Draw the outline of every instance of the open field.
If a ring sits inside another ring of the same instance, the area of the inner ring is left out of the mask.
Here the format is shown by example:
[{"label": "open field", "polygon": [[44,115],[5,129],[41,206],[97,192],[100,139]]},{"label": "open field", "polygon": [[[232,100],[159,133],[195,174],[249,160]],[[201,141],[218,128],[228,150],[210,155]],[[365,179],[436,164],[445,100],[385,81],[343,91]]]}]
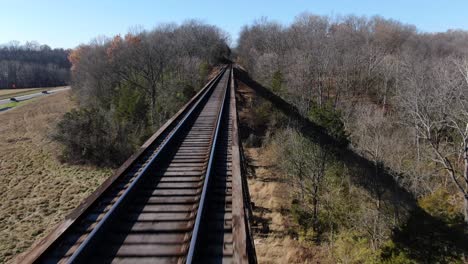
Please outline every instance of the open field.
[{"label": "open field", "polygon": [[49,136],[58,119],[67,111],[73,107],[73,102],[70,101],[70,91],[30,100],[27,104],[21,104],[11,110],[0,113],[0,188],[0,251],[0,263],[6,262],[19,253],[24,251],[40,238],[44,236],[69,212],[79,204],[81,200],[93,191],[105,178],[111,174],[111,170],[100,170],[91,167],[63,164],[56,159],[61,149],[56,143],[52,142]]},{"label": "open field", "polygon": [[15,89],[0,89],[0,100],[3,99],[7,99],[13,97],[26,95],[35,93],[43,91],[48,90],[48,91],[60,88],[64,88],[66,86],[61,86],[63,87],[53,87],[35,88]]}]

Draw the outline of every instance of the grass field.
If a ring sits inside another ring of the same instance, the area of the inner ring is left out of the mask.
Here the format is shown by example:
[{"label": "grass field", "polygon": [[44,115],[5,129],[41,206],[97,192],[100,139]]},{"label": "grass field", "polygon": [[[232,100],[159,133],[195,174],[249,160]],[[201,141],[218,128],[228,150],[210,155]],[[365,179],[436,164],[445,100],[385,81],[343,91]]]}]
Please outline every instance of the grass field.
[{"label": "grass field", "polygon": [[0,105],[0,110],[2,110],[6,108],[12,108],[17,106],[21,103],[19,102],[10,102],[12,103],[4,104]]},{"label": "grass field", "polygon": [[27,249],[36,241],[44,236],[68,213],[80,203],[82,199],[92,192],[103,180],[111,174],[111,170],[96,169],[92,167],[63,164],[57,160],[61,147],[50,139],[51,132],[57,121],[64,113],[73,107],[73,102],[70,101],[70,92],[68,91],[48,96],[31,100],[28,104],[20,105],[6,112],[0,112],[0,187],[0,249],[0,263],[4,263]]},{"label": "grass field", "polygon": [[[3,110],[8,110],[15,107],[21,106],[34,102],[35,100],[39,100],[41,98],[31,98],[33,99],[17,102],[12,102],[5,104],[1,104],[0,107],[0,113]],[[1,123],[1,118],[0,121]]]},{"label": "grass field", "polygon": [[3,99],[7,99],[13,97],[21,96],[39,92],[47,90],[53,90],[59,88],[64,88],[62,87],[52,87],[50,88],[36,88],[16,89],[0,89],[0,100]]}]

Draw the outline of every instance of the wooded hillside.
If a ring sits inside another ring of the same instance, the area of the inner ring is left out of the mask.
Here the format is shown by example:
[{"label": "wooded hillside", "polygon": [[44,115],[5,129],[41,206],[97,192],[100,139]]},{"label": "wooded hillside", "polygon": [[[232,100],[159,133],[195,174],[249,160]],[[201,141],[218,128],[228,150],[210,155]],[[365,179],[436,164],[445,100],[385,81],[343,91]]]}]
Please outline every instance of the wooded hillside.
[{"label": "wooded hillside", "polygon": [[[331,249],[331,262],[357,263],[389,261],[389,263],[447,262],[460,261],[466,253],[465,243],[468,218],[467,174],[468,162],[468,32],[452,31],[431,34],[419,32],[415,27],[379,17],[370,18],[351,16],[334,18],[304,14],[297,17],[293,23],[287,26],[263,19],[245,27],[241,33],[237,50],[238,61],[258,83],[243,80],[259,90],[266,89],[271,94],[256,104],[255,115],[260,119],[250,126],[250,131],[267,130],[263,133],[253,132],[247,141],[277,155],[277,167],[294,187],[290,213],[298,225],[297,234],[299,238]],[[284,110],[292,107],[308,121],[297,122]],[[324,131],[326,136],[312,136],[318,131]]]}]

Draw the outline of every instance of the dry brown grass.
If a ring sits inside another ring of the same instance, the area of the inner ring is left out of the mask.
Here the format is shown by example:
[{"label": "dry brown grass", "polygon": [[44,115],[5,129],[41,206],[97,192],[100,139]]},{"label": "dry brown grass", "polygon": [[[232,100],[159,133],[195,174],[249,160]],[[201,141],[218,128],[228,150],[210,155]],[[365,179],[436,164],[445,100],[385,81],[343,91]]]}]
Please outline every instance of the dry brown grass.
[{"label": "dry brown grass", "polygon": [[[320,257],[321,251],[311,246],[300,242],[292,237],[289,232],[293,225],[293,222],[288,213],[292,200],[291,186],[278,171],[275,166],[275,160],[277,160],[274,149],[271,146],[267,148],[244,148],[245,154],[249,163],[253,168],[254,177],[249,178],[248,182],[251,199],[255,205],[253,209],[254,218],[254,222],[252,227],[257,257],[259,263],[323,263],[323,257]],[[254,90],[239,81],[239,88],[237,91],[239,106],[239,113],[240,122],[245,125],[251,127],[255,127],[255,115],[253,110],[256,106],[255,102],[257,98]]]},{"label": "dry brown grass", "polygon": [[253,212],[255,217],[254,234],[254,238],[257,256],[259,263],[320,263],[314,255],[313,249],[307,245],[303,244],[289,235],[287,230],[292,226],[291,220],[286,212],[291,205],[291,190],[289,185],[274,168],[273,160],[268,150],[256,148],[245,148],[246,154],[255,170],[255,178],[249,179],[249,188],[252,201],[255,205]]},{"label": "dry brown grass", "polygon": [[57,159],[60,149],[56,143],[51,141],[49,136],[58,119],[67,111],[72,108],[73,104],[70,100],[70,92],[69,91],[31,100],[29,104],[21,105],[11,110],[0,113],[0,194],[0,257],[0,263],[8,261],[17,254],[23,252],[36,241],[44,236],[68,213],[80,203],[82,199],[92,192],[104,179],[110,175],[112,171],[83,166],[70,165],[60,163]]}]

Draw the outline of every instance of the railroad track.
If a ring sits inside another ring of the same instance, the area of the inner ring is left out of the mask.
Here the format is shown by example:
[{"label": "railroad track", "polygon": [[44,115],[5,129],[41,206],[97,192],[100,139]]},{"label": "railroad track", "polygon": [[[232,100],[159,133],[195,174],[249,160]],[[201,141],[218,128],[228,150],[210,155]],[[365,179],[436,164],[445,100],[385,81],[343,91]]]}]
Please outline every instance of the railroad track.
[{"label": "railroad track", "polygon": [[109,179],[74,211],[48,236],[27,253],[15,261],[23,263],[244,263],[253,262],[248,225],[245,213],[245,192],[240,170],[240,158],[237,129],[237,117],[234,92],[233,70],[231,66],[225,66],[193,99],[170,120],[133,156]]}]

